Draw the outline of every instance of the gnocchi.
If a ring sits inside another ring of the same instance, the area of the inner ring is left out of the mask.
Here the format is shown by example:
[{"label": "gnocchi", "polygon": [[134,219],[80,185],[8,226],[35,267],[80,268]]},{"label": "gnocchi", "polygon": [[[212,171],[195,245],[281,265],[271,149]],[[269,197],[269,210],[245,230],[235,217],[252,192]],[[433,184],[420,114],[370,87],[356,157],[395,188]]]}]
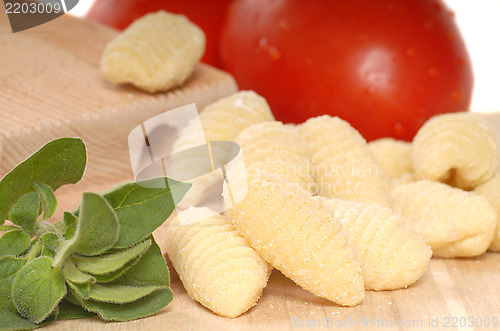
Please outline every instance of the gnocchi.
[{"label": "gnocchi", "polygon": [[146,15],[132,23],[125,31],[108,43],[101,58],[100,67],[102,74],[106,80],[114,84],[130,83],[138,88],[151,93],[168,90],[183,84],[191,75],[205,50],[205,35],[199,27],[189,21],[185,16],[168,13],[163,11]]},{"label": "gnocchi", "polygon": [[[221,99],[203,109],[199,116],[203,131],[199,131],[199,122],[193,121],[183,129],[173,146],[173,153],[185,150],[198,145],[202,142],[221,141],[234,141],[237,135],[247,127],[262,122],[275,121],[268,104],[264,98],[252,91],[242,91]],[[195,206],[202,200],[207,190],[216,182],[222,181],[218,174],[212,172],[212,165],[225,163],[217,153],[210,155],[208,150],[192,149],[183,154],[183,159],[178,159],[168,165],[167,173],[193,173],[192,167],[206,167],[197,171],[206,174],[191,180],[193,184],[192,188],[188,191],[183,200],[178,206],[182,209],[191,206]],[[210,157],[214,158],[211,164],[202,160]]]},{"label": "gnocchi", "polygon": [[355,259],[354,252],[347,244],[348,236],[339,222],[333,219],[332,215],[321,207],[319,199],[314,198],[297,184],[289,183],[286,179],[272,174],[258,173],[249,168],[245,175],[236,168],[227,172],[231,182],[224,184],[224,197],[229,198],[244,186],[246,196],[229,210],[230,216],[237,227],[250,244],[266,261],[300,286],[314,294],[344,306],[357,305],[364,298],[364,287],[359,264]]},{"label": "gnocchi", "polygon": [[349,236],[348,243],[354,250],[356,258],[360,263],[365,289],[370,290],[392,290],[405,288],[415,282],[424,272],[432,255],[431,249],[414,230],[407,225],[404,218],[387,207],[383,207],[377,204],[359,203],[321,197],[322,205],[333,215],[334,219],[339,220]]},{"label": "gnocchi", "polygon": [[242,314],[256,304],[260,297],[270,275],[271,267],[252,249],[227,217],[214,213],[207,208],[199,208],[193,207],[183,211],[185,217],[192,217],[198,219],[193,225],[180,226],[178,218],[174,218],[169,224],[167,231],[166,251],[189,296],[217,314],[222,316],[234,318]]},{"label": "gnocchi", "polygon": [[289,125],[284,125],[280,122],[266,122],[251,126],[241,132],[237,137],[235,141],[240,146],[244,160],[246,169],[251,168],[285,178],[290,182],[300,185],[307,191],[315,193],[315,184],[312,174],[312,166],[308,158],[306,147],[301,138],[296,127]]},{"label": "gnocchi", "polygon": [[417,133],[412,143],[413,147],[411,157],[413,168],[418,178],[444,182],[456,187],[469,190],[491,179],[498,169],[498,148],[496,138],[492,129],[488,123],[480,118],[468,113],[454,113],[435,116],[425,123]]},{"label": "gnocchi", "polygon": [[488,249],[492,240],[497,218],[496,211],[485,197],[437,182],[425,180],[421,180],[396,186],[391,189],[390,194],[391,205],[393,210],[401,214],[432,249],[434,256],[443,257],[468,257],[480,255]]},{"label": "gnocchi", "polygon": [[[486,182],[476,187],[474,190],[475,193],[485,196],[489,201],[493,207],[497,209],[497,216],[500,216],[500,175],[498,172],[493,178]],[[500,252],[500,217],[497,217],[497,223],[492,242],[489,248],[491,251]]]},{"label": "gnocchi", "polygon": [[314,168],[314,177],[318,186],[319,194],[331,198],[338,198],[351,201],[374,203],[378,203],[382,205],[388,205],[387,197],[388,179],[380,169],[367,146],[366,140],[347,122],[338,118],[325,115],[308,120],[300,126],[300,131],[308,147],[310,159]]},{"label": "gnocchi", "polygon": [[408,142],[396,140],[392,138],[382,138],[377,140],[369,142],[368,146],[378,164],[382,170],[389,178],[394,179],[403,176],[404,174],[413,172],[411,161],[412,145]]}]

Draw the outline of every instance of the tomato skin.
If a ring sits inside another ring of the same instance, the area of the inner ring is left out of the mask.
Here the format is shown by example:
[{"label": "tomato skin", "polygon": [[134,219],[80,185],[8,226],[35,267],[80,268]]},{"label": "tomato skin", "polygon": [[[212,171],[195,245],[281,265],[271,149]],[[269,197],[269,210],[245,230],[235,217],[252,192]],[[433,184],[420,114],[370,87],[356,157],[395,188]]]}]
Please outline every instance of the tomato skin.
[{"label": "tomato skin", "polygon": [[209,2],[198,0],[183,0],[179,1],[173,0],[97,0],[90,9],[86,16],[88,19],[102,23],[122,30],[136,19],[148,13],[157,11],[162,9],[177,14],[183,14],[200,27],[205,32],[207,39],[206,52],[201,60],[208,64],[219,66],[219,59],[218,52],[221,29],[228,5],[233,0],[218,0]]},{"label": "tomato skin", "polygon": [[389,136],[410,141],[418,129],[427,119],[438,113],[466,111],[470,104],[473,82],[472,68],[468,54],[451,12],[442,2],[431,0],[348,0],[286,0],[271,2],[267,0],[236,0],[229,9],[221,39],[221,56],[223,68],[233,74],[241,89],[253,89],[267,99],[277,119],[286,122],[300,123],[310,117],[325,114],[335,115],[350,122],[368,140]]}]

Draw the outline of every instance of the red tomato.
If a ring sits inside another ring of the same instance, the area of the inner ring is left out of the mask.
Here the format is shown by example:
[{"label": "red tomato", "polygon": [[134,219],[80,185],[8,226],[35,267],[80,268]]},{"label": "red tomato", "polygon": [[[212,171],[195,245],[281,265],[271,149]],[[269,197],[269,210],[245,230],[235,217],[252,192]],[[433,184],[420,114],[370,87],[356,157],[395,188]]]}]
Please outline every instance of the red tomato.
[{"label": "red tomato", "polygon": [[170,0],[97,0],[88,12],[87,17],[92,20],[121,29],[125,28],[136,19],[150,12],[154,12],[162,9],[174,13],[183,14],[205,31],[207,39],[206,51],[202,59],[203,62],[216,66],[219,66],[218,53],[220,32],[222,23],[228,6],[231,0],[218,0],[209,2],[196,0],[184,0],[180,1]]},{"label": "red tomato", "polygon": [[438,113],[464,111],[469,107],[473,83],[471,64],[466,48],[454,20],[454,15],[441,1],[421,0],[308,0],[283,0],[279,1],[257,0],[237,0],[230,7],[221,40],[221,55],[223,68],[233,74],[241,89],[253,89],[268,99],[277,119],[286,122],[303,122],[309,117],[325,114],[336,115],[348,121],[369,140],[389,136],[410,141],[418,129],[427,119]]}]

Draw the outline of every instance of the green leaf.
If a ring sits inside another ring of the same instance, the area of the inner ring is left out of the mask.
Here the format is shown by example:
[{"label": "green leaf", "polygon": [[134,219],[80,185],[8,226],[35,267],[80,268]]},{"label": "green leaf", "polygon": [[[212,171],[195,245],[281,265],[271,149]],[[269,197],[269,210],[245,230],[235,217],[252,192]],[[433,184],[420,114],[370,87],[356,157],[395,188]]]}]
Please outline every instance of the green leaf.
[{"label": "green leaf", "polygon": [[32,182],[41,182],[46,184],[54,190],[65,184],[77,183],[81,178],[84,172],[86,161],[86,152],[85,145],[81,139],[73,138],[62,138],[51,141],[27,159],[17,166],[0,181],[0,224],[3,224],[12,206],[25,194],[34,190]]},{"label": "green leaf", "polygon": [[113,281],[121,276],[127,271],[141,259],[141,257],[139,256],[129,261],[129,262],[119,269],[112,272],[107,273],[99,275],[94,275],[95,279],[97,283],[107,283]]},{"label": "green leaf", "polygon": [[112,284],[117,284],[133,286],[145,286],[150,285],[169,286],[169,273],[165,258],[163,256],[160,249],[157,244],[151,236],[152,244],[146,253],[141,257],[140,261],[123,274],[120,278],[116,279]]},{"label": "green leaf", "polygon": [[17,229],[7,232],[0,237],[0,256],[11,255],[18,255],[22,253],[27,250],[30,246],[30,236],[26,233],[20,229]]},{"label": "green leaf", "polygon": [[40,255],[43,256],[47,256],[51,258],[54,258],[56,250],[57,250],[57,245],[59,241],[59,238],[55,233],[51,232],[46,232],[39,237],[42,243],[42,249]]},{"label": "green leaf", "polygon": [[140,182],[124,184],[102,194],[111,205],[118,217],[120,224],[120,232],[118,241],[115,243],[115,247],[122,248],[132,245],[143,240],[147,237],[166,220],[174,210],[175,206],[172,194],[178,197],[183,197],[189,189],[192,184],[189,184],[168,180],[171,184],[169,188],[167,178],[157,178]]},{"label": "green leaf", "polygon": [[90,312],[85,309],[81,306],[68,301],[69,300],[63,300],[58,304],[59,309],[59,313],[56,320],[79,319],[86,318],[90,317],[95,316],[95,313]]},{"label": "green leaf", "polygon": [[89,298],[93,300],[98,301],[114,303],[120,304],[133,302],[150,294],[155,291],[166,288],[163,286],[145,286],[139,287],[119,285],[109,285],[91,284],[90,287],[90,294]]},{"label": "green leaf", "polygon": [[19,227],[18,226],[10,225],[0,225],[0,231],[9,231],[19,229]]},{"label": "green leaf", "polygon": [[65,239],[71,239],[76,231],[77,225],[77,217],[72,214],[72,213],[68,212],[64,212],[63,219],[64,228],[62,232],[63,235]]},{"label": "green leaf", "polygon": [[52,268],[53,259],[43,256],[35,259],[23,266],[17,273],[13,283],[12,294],[15,306],[21,315],[34,323],[40,323],[48,317],[67,292],[64,280],[62,276],[60,268]]},{"label": "green leaf", "polygon": [[46,325],[54,321],[52,318],[48,318],[47,320],[40,324],[36,324],[24,318],[17,312],[0,308],[0,330],[29,330],[38,328]]},{"label": "green leaf", "polygon": [[80,284],[85,283],[94,282],[97,280],[92,276],[87,274],[78,269],[74,263],[70,260],[69,259],[65,261],[63,265],[62,270],[63,277],[67,280],[71,281],[73,283]]},{"label": "green leaf", "polygon": [[72,260],[81,271],[97,275],[100,275],[115,271],[121,268],[131,260],[143,254],[151,245],[151,240],[147,240],[132,247],[114,253],[91,257],[73,256]]},{"label": "green leaf", "polygon": [[79,284],[66,280],[66,282],[69,286],[72,292],[78,300],[79,301],[81,301],[89,298],[90,294],[90,283],[85,283]]},{"label": "green leaf", "polygon": [[113,246],[118,239],[119,227],[119,222],[117,217],[113,210],[106,200],[99,194],[85,192],[83,195],[80,212],[78,218],[76,232],[71,240],[74,240],[74,251],[80,254],[90,256],[96,255],[104,252]]},{"label": "green leaf", "polygon": [[55,253],[55,252],[49,249],[48,248],[48,247],[44,245],[43,244],[42,249],[40,253],[40,256],[44,256],[48,257],[52,259],[54,259],[56,254]]},{"label": "green leaf", "polygon": [[43,183],[35,182],[34,181],[33,185],[37,194],[43,210],[43,219],[46,220],[54,214],[56,210],[57,204],[57,200],[54,192],[51,187]]},{"label": "green leaf", "polygon": [[40,236],[40,240],[41,240],[44,246],[53,251],[55,251],[57,248],[57,244],[59,240],[59,238],[56,233],[50,232],[46,232]]},{"label": "green leaf", "polygon": [[173,295],[170,289],[166,288],[166,289],[156,291],[145,297],[130,303],[118,304],[89,300],[83,301],[82,304],[86,309],[98,313],[104,320],[123,321],[127,321],[152,315],[162,309],[172,301]]},{"label": "green leaf", "polygon": [[19,258],[12,256],[5,256],[0,258],[0,309],[4,309],[14,311],[16,311],[12,298],[11,294],[12,288],[12,284],[16,274],[26,263],[27,259],[25,258]]},{"label": "green leaf", "polygon": [[35,228],[36,223],[37,219],[40,214],[40,205],[38,195],[34,192],[29,192],[22,196],[12,207],[9,212],[9,218],[11,222],[24,228],[27,232],[31,233]]}]

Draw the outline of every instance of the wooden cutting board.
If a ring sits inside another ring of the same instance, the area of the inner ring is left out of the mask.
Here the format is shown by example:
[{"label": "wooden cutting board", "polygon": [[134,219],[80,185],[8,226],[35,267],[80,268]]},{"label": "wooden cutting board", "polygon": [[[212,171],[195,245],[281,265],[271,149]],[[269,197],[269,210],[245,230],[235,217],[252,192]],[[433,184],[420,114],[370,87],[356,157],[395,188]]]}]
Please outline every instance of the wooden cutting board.
[{"label": "wooden cutting board", "polygon": [[[128,87],[114,87],[101,80],[98,69],[99,58],[106,42],[116,35],[116,31],[99,25],[65,16],[37,28],[16,34],[11,33],[5,14],[0,12],[0,178],[15,165],[51,139],[63,136],[80,136],[86,141],[89,151],[89,163],[84,182],[58,193],[61,210],[69,210],[77,204],[83,190],[99,191],[124,180],[132,179],[127,147],[127,136],[131,129],[152,116],[178,106],[194,102],[200,108],[221,97],[233,93],[237,87],[229,75],[201,64],[193,76],[184,86],[169,93],[149,95]],[[428,270],[417,283],[405,290],[381,292],[367,292],[364,300],[359,306],[350,308],[340,307],[304,291],[275,270],[257,306],[237,319],[220,318],[189,298],[171,265],[171,284],[174,294],[174,302],[152,317],[124,323],[105,323],[96,318],[58,322],[45,328],[51,330],[264,330],[322,329],[332,328],[365,330],[382,328],[424,330],[441,328],[471,330],[476,325],[488,325],[491,330],[500,325],[500,254],[488,253],[475,259],[432,259]]]}]

